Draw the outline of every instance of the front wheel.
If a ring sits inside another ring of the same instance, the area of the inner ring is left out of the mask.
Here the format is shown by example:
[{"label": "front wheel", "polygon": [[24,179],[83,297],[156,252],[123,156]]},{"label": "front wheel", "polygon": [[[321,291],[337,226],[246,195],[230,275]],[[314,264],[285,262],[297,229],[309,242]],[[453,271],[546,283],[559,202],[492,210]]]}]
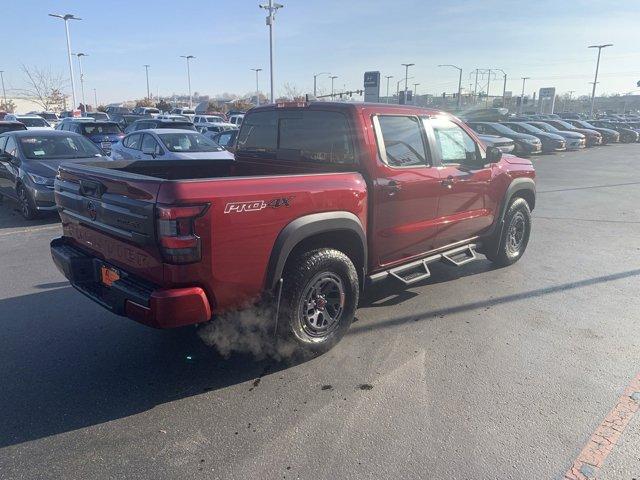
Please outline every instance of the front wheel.
[{"label": "front wheel", "polygon": [[292,343],[301,351],[318,354],[326,352],[342,338],[352,323],[359,298],[359,290],[358,275],[352,261],[343,253],[334,249],[324,248],[305,253],[295,258],[288,264],[284,274],[283,289],[278,330],[280,340]]},{"label": "front wheel", "polygon": [[20,211],[23,217],[27,220],[35,220],[38,216],[38,212],[36,208],[35,203],[31,198],[27,190],[22,184],[18,186],[17,194],[20,207]]},{"label": "front wheel", "polygon": [[[490,246],[485,253],[488,259],[497,264],[503,266],[511,265],[520,259],[524,253],[528,244],[531,230],[531,213],[528,203],[522,198],[516,198],[511,203],[505,215],[504,224],[501,234],[493,246]],[[497,249],[494,247],[497,242]]]}]

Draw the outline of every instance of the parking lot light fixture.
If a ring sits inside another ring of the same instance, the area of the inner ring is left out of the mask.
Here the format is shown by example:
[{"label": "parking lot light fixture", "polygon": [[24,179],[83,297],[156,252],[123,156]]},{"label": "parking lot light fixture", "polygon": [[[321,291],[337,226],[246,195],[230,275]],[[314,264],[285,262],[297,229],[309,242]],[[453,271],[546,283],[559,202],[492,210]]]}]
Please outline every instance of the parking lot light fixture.
[{"label": "parking lot light fixture", "polygon": [[[462,72],[463,72],[462,68],[452,64],[441,64],[437,66],[440,67],[451,67],[457,69],[459,72],[458,94],[457,105],[458,109],[462,108],[461,107],[461,103],[462,83]],[[476,86],[477,84],[477,69],[476,71]]]},{"label": "parking lot light fixture", "polygon": [[50,16],[64,20],[65,26],[66,37],[67,47],[67,52],[70,75],[70,79],[72,94],[73,105],[72,110],[75,110],[76,106],[76,98],[74,78],[72,59],[71,47],[68,22],[70,20],[82,20],[80,17],[76,17],[72,14],[54,14],[50,13],[49,16]]},{"label": "parking lot light fixture", "polygon": [[262,68],[252,68],[251,70],[255,72],[256,80],[256,106],[260,106],[259,89],[259,78],[258,76],[260,71],[262,71]]},{"label": "parking lot light fixture", "polygon": [[95,109],[97,112],[98,102],[97,97],[97,93],[96,88],[93,88],[94,96]]},{"label": "parking lot light fixture", "polygon": [[530,79],[530,77],[521,77],[522,81],[523,81],[522,86],[522,91],[520,99],[520,108],[518,113],[521,114],[522,114],[523,110],[523,104],[525,88],[525,84],[526,80]]},{"label": "parking lot light fixture", "polygon": [[609,47],[614,45],[612,44],[603,44],[601,45],[591,45],[587,48],[597,48],[598,50],[597,61],[596,65],[595,76],[593,84],[591,99],[590,116],[593,117],[594,108],[595,104],[595,93],[597,82],[598,75],[600,58],[602,49]]},{"label": "parking lot light fixture", "polygon": [[417,102],[417,86],[421,85],[419,84],[421,83],[416,83],[412,84],[414,85],[413,95],[414,103],[415,105]]},{"label": "parking lot light fixture", "polygon": [[192,55],[185,55],[187,56],[182,55],[181,58],[186,58],[187,74],[188,85],[189,103],[189,108],[192,108],[192,95],[191,91],[190,70],[190,61],[191,59],[195,59],[196,57]]},{"label": "parking lot light fixture", "polygon": [[331,98],[333,101],[334,97],[334,80],[339,77],[335,75],[331,75],[333,76],[330,76],[331,82]]},{"label": "parking lot light fixture", "polygon": [[86,113],[86,108],[84,90],[84,78],[82,66],[82,57],[84,57],[88,56],[87,54],[83,53],[80,52],[75,54],[78,59],[79,71],[80,75],[81,91],[81,98],[83,107]]},{"label": "parking lot light fixture", "polygon": [[0,71],[0,78],[2,85],[2,89],[5,106],[6,109],[8,105],[7,100],[3,73],[4,75],[4,71]]},{"label": "parking lot light fixture", "polygon": [[314,81],[313,86],[313,94],[315,98],[317,95],[317,77],[323,75],[331,75],[331,73],[329,72],[319,72],[321,73],[314,74],[313,77]]},{"label": "parking lot light fixture", "polygon": [[266,24],[269,28],[269,36],[270,58],[270,99],[271,103],[274,103],[274,70],[273,66],[274,62],[273,43],[273,26],[277,10],[284,7],[284,5],[278,3],[274,3],[273,0],[269,0],[267,4],[260,4],[259,7],[263,9],[267,10],[268,14],[266,18]]},{"label": "parking lot light fixture", "polygon": [[147,99],[150,99],[149,77],[149,70],[150,66],[149,64],[145,64],[144,67],[145,67],[146,79],[147,97]]},{"label": "parking lot light fixture", "polygon": [[406,102],[408,87],[408,70],[410,66],[414,66],[416,64],[412,63],[408,63],[404,64],[404,63],[401,65],[405,67],[405,94],[404,99],[405,97],[405,104]]},{"label": "parking lot light fixture", "polygon": [[392,75],[385,76],[386,80],[387,80],[386,91],[386,103],[389,103],[389,80],[394,77],[393,75]]}]

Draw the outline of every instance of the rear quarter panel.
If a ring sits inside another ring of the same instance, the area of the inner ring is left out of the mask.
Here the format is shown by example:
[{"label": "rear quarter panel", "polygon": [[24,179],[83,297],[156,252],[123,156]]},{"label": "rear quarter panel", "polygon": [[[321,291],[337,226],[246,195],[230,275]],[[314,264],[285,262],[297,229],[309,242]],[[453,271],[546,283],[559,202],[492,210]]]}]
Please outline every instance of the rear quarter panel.
[{"label": "rear quarter panel", "polygon": [[158,204],[193,204],[210,203],[209,210],[196,222],[196,230],[202,241],[203,261],[189,266],[165,265],[164,280],[170,284],[196,283],[205,289],[210,298],[215,298],[215,307],[217,311],[240,307],[256,298],[264,289],[269,259],[277,237],[283,228],[293,220],[309,214],[334,211],[348,211],[359,218],[365,231],[367,227],[367,190],[363,177],[358,173],[331,173],[221,179],[216,180],[167,182],[162,185],[158,198]]}]

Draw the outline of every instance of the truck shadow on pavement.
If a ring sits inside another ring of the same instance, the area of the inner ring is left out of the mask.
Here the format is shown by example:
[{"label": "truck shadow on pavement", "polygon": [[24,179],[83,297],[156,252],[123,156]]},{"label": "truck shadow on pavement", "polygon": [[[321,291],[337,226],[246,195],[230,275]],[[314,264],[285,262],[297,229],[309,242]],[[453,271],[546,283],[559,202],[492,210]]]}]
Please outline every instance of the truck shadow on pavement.
[{"label": "truck shadow on pavement", "polygon": [[[54,284],[37,286],[43,290],[29,295],[0,300],[0,374],[2,390],[0,397],[0,448],[18,444],[119,419],[146,411],[158,405],[253,380],[256,386],[260,377],[296,365],[292,362],[257,361],[249,355],[239,355],[223,358],[200,340],[193,329],[163,331],[153,330],[104,311],[70,287]],[[509,303],[640,275],[640,268],[483,300],[372,322],[358,322],[349,330],[351,335],[392,328],[411,322],[428,320],[436,316],[472,311],[494,305]],[[481,273],[483,266],[467,273]]]},{"label": "truck shadow on pavement", "polygon": [[60,218],[56,212],[49,212],[43,213],[37,220],[25,220],[20,213],[18,204],[13,199],[3,198],[0,202],[0,234],[4,228],[26,228],[47,225],[52,225],[60,222]]},{"label": "truck shadow on pavement", "polygon": [[258,361],[249,355],[235,355],[225,359],[201,341],[194,328],[162,331],[151,329],[103,311],[70,287],[57,288],[53,283],[52,288],[29,295],[0,300],[0,346],[0,377],[2,381],[0,399],[0,448],[83,428],[141,413],[161,404],[249,381],[294,365],[290,362]]}]

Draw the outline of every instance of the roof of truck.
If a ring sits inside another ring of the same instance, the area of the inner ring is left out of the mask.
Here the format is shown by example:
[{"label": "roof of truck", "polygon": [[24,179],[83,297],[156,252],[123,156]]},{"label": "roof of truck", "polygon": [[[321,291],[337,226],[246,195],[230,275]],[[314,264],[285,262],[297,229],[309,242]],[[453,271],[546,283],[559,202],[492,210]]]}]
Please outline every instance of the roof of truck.
[{"label": "roof of truck", "polygon": [[285,109],[306,108],[313,109],[317,108],[321,109],[329,107],[330,109],[341,110],[353,110],[373,109],[388,112],[404,112],[411,111],[417,114],[438,115],[451,115],[450,113],[439,110],[409,105],[364,102],[360,103],[328,102],[319,101],[301,102],[288,102],[264,105],[252,108],[250,112],[269,110]]}]

